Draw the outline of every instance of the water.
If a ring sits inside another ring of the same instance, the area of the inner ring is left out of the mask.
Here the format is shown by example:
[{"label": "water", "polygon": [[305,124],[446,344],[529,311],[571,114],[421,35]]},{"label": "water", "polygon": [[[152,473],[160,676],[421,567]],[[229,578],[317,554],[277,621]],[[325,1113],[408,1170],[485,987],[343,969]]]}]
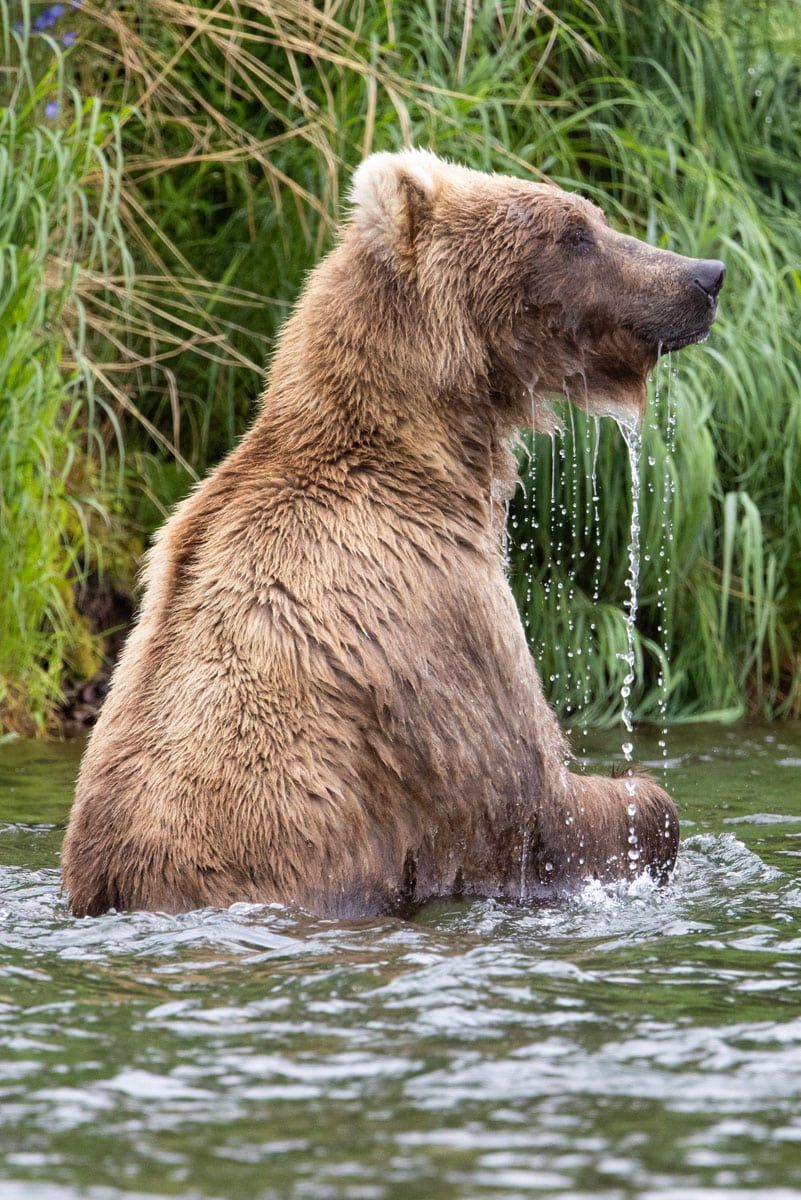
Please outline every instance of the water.
[{"label": "water", "polygon": [[[667,354],[667,376],[664,442],[664,467],[662,484],[661,507],[662,514],[657,587],[657,628],[663,657],[661,662],[659,680],[660,688],[659,711],[662,726],[659,744],[664,758],[668,755],[667,711],[671,684],[670,676],[671,644],[670,604],[675,543],[674,530],[674,507],[676,486],[674,472],[677,417],[672,392],[672,382],[675,371],[672,364],[672,354]],[[656,419],[659,420],[659,394],[660,376],[657,372],[655,405]]]},{"label": "water", "polygon": [[[672,364],[668,354],[664,372],[656,372],[653,402],[647,407],[645,433],[638,423],[615,417],[628,457],[631,504],[624,605],[626,646],[615,655],[620,663],[620,718],[623,725],[621,747],[626,763],[635,758],[634,698],[643,685],[637,635],[641,566],[642,520],[656,507],[660,523],[655,582],[656,639],[647,643],[645,652],[656,656],[658,665],[656,711],[661,729],[660,748],[665,759],[668,755],[668,703],[673,684],[670,675],[671,631],[671,582],[675,549],[673,521],[676,414],[671,394]],[[545,597],[559,609],[566,628],[567,647],[564,652],[563,713],[578,730],[579,741],[586,725],[583,715],[591,707],[592,677],[584,648],[574,645],[574,614],[578,573],[590,547],[595,560],[586,599],[593,600],[588,620],[591,641],[597,640],[597,619],[594,612],[600,603],[601,578],[603,565],[598,460],[601,438],[598,418],[583,420],[583,465],[587,467],[587,483],[580,489],[579,440],[574,409],[569,403],[565,409],[571,455],[568,462],[567,429],[549,433],[550,455],[541,442],[539,448],[549,467],[549,486],[547,570],[541,584]],[[525,599],[525,628],[546,685],[559,684],[561,672],[550,667],[549,643],[543,626],[536,640],[532,635],[530,611],[534,577],[539,565],[532,554],[528,559]],[[538,530],[536,484],[538,450],[533,433],[527,447],[528,490],[523,488],[531,531]],[[652,573],[652,557],[647,545],[643,561]],[[667,381],[664,406],[661,401],[662,374]],[[519,550],[528,555],[530,542],[519,541]],[[512,533],[519,531],[517,515],[511,516]],[[563,657],[557,653],[556,664],[562,664]]]},{"label": "water", "polygon": [[[284,910],[246,907],[174,917],[135,914],[75,922],[58,897],[56,866],[77,756],[75,747],[0,745],[0,1200],[62,1200],[157,1197],[370,1200],[514,1200],[519,1197],[685,1200],[801,1197],[801,726],[754,730],[699,727],[673,730],[664,775],[683,812],[684,839],[675,881],[661,892],[639,882],[607,891],[591,887],[570,903],[524,908],[487,902],[432,904],[411,923],[385,919],[332,924]],[[587,738],[591,760],[604,764],[620,754],[618,736]],[[639,731],[638,754],[663,775],[657,732]]]},{"label": "water", "polygon": [[[632,504],[628,558],[628,574],[625,582],[629,593],[626,605],[626,624],[627,648],[624,657],[626,671],[621,688],[622,720],[627,734],[633,736],[634,727],[631,700],[632,689],[636,679],[637,664],[635,638],[639,593],[641,523],[640,518],[640,456],[642,444],[642,437],[639,426],[619,420],[618,424],[626,444],[629,456]],[[621,744],[625,762],[632,763],[634,755],[634,742],[628,739]]]}]

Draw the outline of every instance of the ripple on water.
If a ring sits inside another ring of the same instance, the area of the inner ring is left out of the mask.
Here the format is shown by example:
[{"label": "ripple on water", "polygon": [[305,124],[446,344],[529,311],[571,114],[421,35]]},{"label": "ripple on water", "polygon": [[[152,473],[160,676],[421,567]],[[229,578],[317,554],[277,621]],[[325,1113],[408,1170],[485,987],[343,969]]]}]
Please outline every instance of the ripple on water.
[{"label": "ripple on water", "polygon": [[696,904],[727,906],[752,901],[755,893],[742,894],[742,887],[768,885],[784,878],[781,871],[766,864],[731,833],[695,835],[684,840],[673,881],[662,889],[646,877],[604,885],[591,880],[569,900],[522,907],[490,901],[432,903],[423,909],[414,923],[385,919],[344,922],[326,921],[276,905],[236,904],[225,910],[208,909],[175,915],[143,912],[105,915],[96,919],[74,920],[61,893],[58,870],[44,868],[33,871],[20,867],[0,867],[0,946],[44,955],[57,953],[61,960],[99,961],[123,955],[170,957],[197,949],[218,949],[254,961],[272,957],[306,957],[337,948],[340,952],[389,945],[438,945],[421,931],[459,933],[497,947],[498,937],[521,943],[558,936],[596,938],[603,935],[662,933],[684,927]]},{"label": "ripple on water", "polygon": [[742,737],[716,756],[702,734],[696,743],[674,746],[667,770],[687,821],[677,871],[665,889],[645,879],[607,887],[591,883],[566,902],[523,907],[489,901],[431,903],[413,920],[323,921],[279,907],[241,905],[174,916],[138,913],[74,921],[58,891],[58,834],[49,823],[7,820],[3,829],[0,899],[0,1148],[6,1162],[0,1200],[191,1196],[415,1200],[540,1196],[676,1199],[801,1196],[801,979],[801,881],[795,857],[801,820],[787,787],[790,741],[752,743],[745,772]]}]

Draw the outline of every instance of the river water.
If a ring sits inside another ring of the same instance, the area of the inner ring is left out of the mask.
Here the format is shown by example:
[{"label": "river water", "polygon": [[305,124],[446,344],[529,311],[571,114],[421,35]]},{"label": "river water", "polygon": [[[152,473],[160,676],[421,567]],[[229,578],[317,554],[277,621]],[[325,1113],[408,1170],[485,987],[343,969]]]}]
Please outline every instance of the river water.
[{"label": "river water", "polygon": [[[669,887],[590,888],[570,902],[523,909],[485,902],[430,905],[413,921],[324,922],[284,910],[242,906],[175,917],[139,914],[74,921],[58,895],[57,857],[78,759],[77,747],[7,743],[0,753],[0,1200],[57,1200],[159,1197],[393,1200],[548,1197],[688,1200],[801,1197],[801,727],[697,727],[672,732],[665,765],[655,739],[640,733],[636,754],[664,776],[682,811],[684,839],[676,875]],[[586,743],[592,761],[604,765],[619,753],[619,739],[593,736]]]}]

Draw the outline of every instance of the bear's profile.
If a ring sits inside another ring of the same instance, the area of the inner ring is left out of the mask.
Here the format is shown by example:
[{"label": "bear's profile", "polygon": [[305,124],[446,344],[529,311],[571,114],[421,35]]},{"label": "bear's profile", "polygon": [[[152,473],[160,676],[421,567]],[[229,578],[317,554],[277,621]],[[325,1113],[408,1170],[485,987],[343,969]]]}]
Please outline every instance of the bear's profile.
[{"label": "bear's profile", "polygon": [[76,915],[140,908],[173,911],[243,901],[292,903],[326,916],[398,911],[440,894],[525,898],[575,887],[583,878],[631,877],[632,867],[664,880],[675,860],[679,825],[670,797],[646,777],[580,777],[567,771],[567,744],[546,702],[505,575],[501,549],[503,497],[516,482],[509,444],[519,427],[544,419],[546,397],[559,394],[590,410],[639,419],[647,375],[661,352],[705,337],[713,318],[723,265],[663,252],[611,230],[594,204],[552,186],[472,172],[420,150],[367,158],[354,176],[352,215],[334,251],[315,269],[277,347],[260,413],[241,444],[177,510],[159,534],[148,561],[143,605],[84,758],[64,848],[63,879]]}]

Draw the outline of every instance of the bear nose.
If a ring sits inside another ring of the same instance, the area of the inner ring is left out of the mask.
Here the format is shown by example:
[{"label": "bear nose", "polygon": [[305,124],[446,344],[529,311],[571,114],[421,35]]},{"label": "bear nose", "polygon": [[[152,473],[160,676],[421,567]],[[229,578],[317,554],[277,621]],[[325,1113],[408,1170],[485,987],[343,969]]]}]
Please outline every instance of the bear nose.
[{"label": "bear nose", "polygon": [[725,264],[718,260],[700,260],[696,262],[693,283],[703,291],[709,299],[710,304],[714,303],[722,287],[725,276]]}]

